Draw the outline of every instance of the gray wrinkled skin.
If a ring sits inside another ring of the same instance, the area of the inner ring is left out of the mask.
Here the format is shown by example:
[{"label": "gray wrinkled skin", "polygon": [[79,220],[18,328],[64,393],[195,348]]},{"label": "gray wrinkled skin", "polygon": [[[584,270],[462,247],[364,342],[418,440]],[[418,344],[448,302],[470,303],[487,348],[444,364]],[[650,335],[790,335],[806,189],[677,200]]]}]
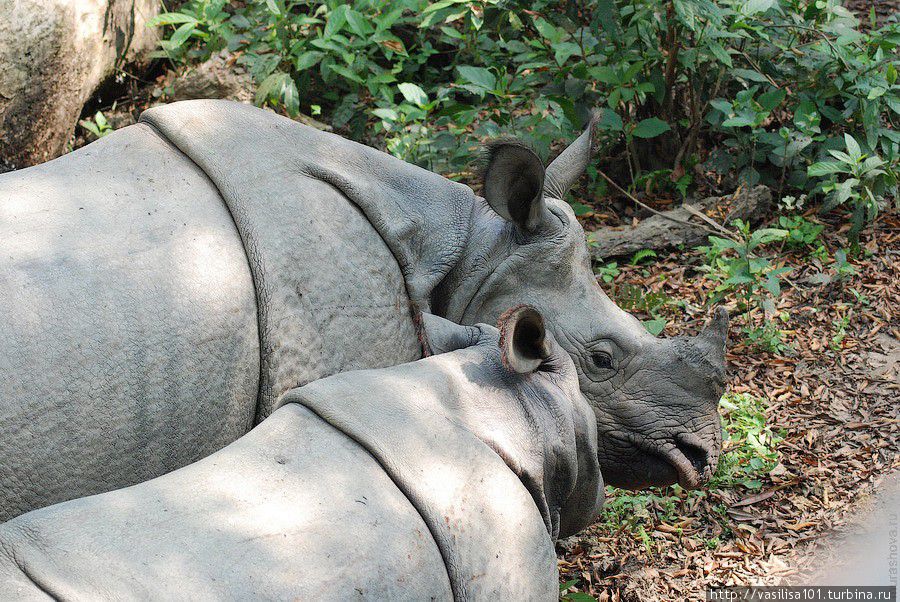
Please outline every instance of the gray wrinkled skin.
[{"label": "gray wrinkled skin", "polygon": [[716,403],[723,373],[724,315],[698,339],[659,340],[605,297],[592,275],[583,231],[562,196],[590,159],[590,129],[545,170],[531,151],[510,143],[491,146],[485,177],[486,198],[478,197],[467,187],[364,146],[298,124],[267,111],[225,101],[187,101],[147,110],[141,122],[48,164],[0,176],[0,458],[0,521],[47,504],[133,484],[186,465],[224,446],[271,413],[287,391],[334,373],[411,362],[422,355],[413,314],[417,308],[462,324],[494,322],[505,308],[527,302],[542,312],[557,341],[573,358],[582,388],[595,413],[600,436],[599,459],[608,483],[633,487],[675,482],[695,487],[712,473],[721,446]]},{"label": "gray wrinkled skin", "polygon": [[450,352],[391,368],[343,373],[288,392],[274,413],[241,439],[195,464],[138,485],[37,510],[0,525],[0,599],[248,599],[317,600],[344,597],[372,600],[557,600],[558,592],[554,540],[589,523],[603,503],[603,485],[597,462],[594,417],[579,389],[572,359],[544,331],[539,313],[520,307],[501,319],[501,333],[489,326],[461,327],[432,316],[425,319],[431,349]]}]

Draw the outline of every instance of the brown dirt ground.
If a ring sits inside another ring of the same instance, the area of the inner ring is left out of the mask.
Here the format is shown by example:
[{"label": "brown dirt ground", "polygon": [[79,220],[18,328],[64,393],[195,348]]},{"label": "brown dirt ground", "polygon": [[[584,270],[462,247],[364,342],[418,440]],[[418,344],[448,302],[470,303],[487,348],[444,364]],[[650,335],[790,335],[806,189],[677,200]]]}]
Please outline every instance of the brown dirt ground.
[{"label": "brown dirt ground", "polygon": [[[732,320],[729,355],[730,391],[750,393],[768,400],[767,423],[787,432],[777,448],[781,463],[764,478],[761,489],[718,489],[701,496],[668,488],[656,493],[675,496],[676,512],[667,512],[658,501],[649,506],[649,515],[638,522],[649,538],[648,546],[633,528],[614,528],[602,520],[559,546],[561,582],[577,579],[570,591],[588,592],[600,600],[700,600],[708,585],[773,584],[795,575],[825,534],[842,524],[856,509],[855,503],[872,492],[879,479],[900,467],[900,385],[897,377],[900,347],[900,212],[884,213],[862,236],[865,253],[852,261],[857,273],[844,280],[824,286],[806,281],[813,274],[828,270],[828,264],[786,248],[770,250],[793,270],[776,308],[791,317],[781,326],[795,351],[779,354],[749,348],[739,320]],[[695,268],[703,256],[696,250],[673,253],[645,266],[620,265],[621,275],[603,288],[614,293],[625,283],[687,301],[686,307],[667,306],[666,336],[699,330],[705,313],[704,302],[711,285]],[[822,236],[830,254],[847,244],[837,215]],[[844,338],[837,337],[842,319],[847,318]],[[866,297],[861,302],[851,289]]]}]

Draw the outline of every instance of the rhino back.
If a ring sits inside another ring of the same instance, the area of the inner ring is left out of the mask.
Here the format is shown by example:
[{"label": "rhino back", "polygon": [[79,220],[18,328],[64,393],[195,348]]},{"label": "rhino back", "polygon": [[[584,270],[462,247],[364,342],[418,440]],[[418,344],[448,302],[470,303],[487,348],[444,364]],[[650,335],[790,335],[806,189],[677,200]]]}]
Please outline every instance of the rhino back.
[{"label": "rhino back", "polygon": [[451,600],[449,577],[437,546],[422,518],[378,463],[362,447],[306,409],[294,404],[281,408],[247,435],[219,452],[179,471],[129,488],[40,509],[0,526],[0,600],[38,598],[45,592],[59,599],[90,600],[100,599],[281,600]]},{"label": "rhino back", "polygon": [[79,151],[46,164],[0,177],[0,364],[0,521],[37,507],[146,480],[210,454],[246,432],[252,424],[258,387],[259,349],[253,284],[240,238],[218,192],[199,168],[146,125],[136,125],[115,133]]}]

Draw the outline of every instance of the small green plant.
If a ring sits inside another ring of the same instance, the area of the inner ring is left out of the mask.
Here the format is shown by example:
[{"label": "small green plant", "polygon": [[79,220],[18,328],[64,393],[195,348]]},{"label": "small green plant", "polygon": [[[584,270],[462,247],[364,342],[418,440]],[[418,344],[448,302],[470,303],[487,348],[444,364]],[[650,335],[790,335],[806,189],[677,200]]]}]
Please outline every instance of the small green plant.
[{"label": "small green plant", "polygon": [[850,238],[854,245],[858,245],[858,236],[866,221],[873,221],[878,212],[879,204],[887,192],[896,193],[898,182],[897,172],[878,156],[864,153],[856,139],[848,133],[843,135],[846,152],[832,149],[827,150],[838,161],[822,161],[810,165],[807,172],[810,177],[828,178],[819,188],[827,195],[823,210],[832,209],[849,201],[852,207]]},{"label": "small green plant", "polygon": [[767,405],[765,400],[748,394],[728,393],[720,400],[720,412],[722,416],[725,452],[720,459],[718,468],[711,482],[711,486],[728,488],[740,486],[750,489],[759,489],[762,485],[761,479],[775,468],[779,461],[777,446],[783,439],[783,433],[774,431],[767,423],[765,413]]},{"label": "small green plant", "polygon": [[651,317],[642,322],[647,330],[656,337],[663,332],[668,321],[663,314],[664,307],[675,305],[683,305],[683,302],[676,301],[664,292],[646,292],[643,288],[628,283],[624,283],[613,288],[612,295],[618,305],[627,311],[634,311],[646,313]]},{"label": "small green plant", "polygon": [[700,267],[717,284],[711,294],[711,301],[718,302],[727,294],[736,293],[743,301],[742,309],[748,326],[752,323],[750,315],[754,308],[758,308],[768,315],[775,314],[775,300],[781,295],[781,280],[791,269],[776,265],[771,258],[758,254],[760,248],[769,243],[784,240],[790,233],[785,229],[765,228],[752,231],[749,224],[741,220],[735,220],[734,225],[738,228],[739,240],[727,239],[714,236],[709,237],[710,246],[701,248],[706,254],[707,264]]},{"label": "small green plant", "polygon": [[792,216],[783,216],[779,217],[778,223],[780,227],[788,232],[785,241],[790,247],[796,247],[813,246],[816,242],[824,229],[824,226],[808,220],[802,216],[798,215]]},{"label": "small green plant", "polygon": [[631,265],[639,265],[643,260],[647,260],[657,258],[657,254],[654,250],[650,249],[642,249],[634,253],[631,260]]},{"label": "small green plant", "polygon": [[870,299],[865,294],[861,293],[855,288],[848,288],[849,291],[853,296],[857,305],[866,306],[870,306]]},{"label": "small green plant", "polygon": [[639,492],[635,492],[611,487],[607,487],[607,500],[604,506],[603,521],[608,528],[616,530],[623,529],[636,533],[648,521],[655,521],[674,522],[677,517],[677,512],[680,496],[687,493],[679,486],[675,485],[670,488],[652,488]]},{"label": "small green plant", "polygon": [[837,353],[842,350],[842,344],[847,334],[847,328],[849,325],[850,319],[849,315],[844,315],[844,316],[834,320],[833,323],[834,333],[831,339],[830,348]]},{"label": "small green plant", "polygon": [[563,602],[597,602],[594,597],[587,593],[575,591],[569,591],[576,587],[579,587],[579,579],[573,579],[560,584],[560,600]]},{"label": "small green plant", "polygon": [[79,125],[91,134],[97,139],[107,135],[113,131],[105,116],[101,111],[97,111],[92,119],[79,120]]},{"label": "small green plant", "polygon": [[848,279],[857,273],[857,269],[853,264],[849,262],[846,251],[840,249],[835,252],[833,263],[829,266],[828,270],[810,276],[809,281],[816,284],[826,285]]},{"label": "small green plant", "polygon": [[619,276],[621,272],[618,268],[618,262],[611,262],[601,266],[599,265],[594,268],[594,272],[604,283],[611,283],[615,278]]},{"label": "small green plant", "polygon": [[[784,333],[775,321],[771,320],[767,320],[760,326],[744,326],[742,330],[746,337],[748,344],[753,348],[773,353],[782,354],[792,353],[794,350],[784,339]],[[784,317],[781,321],[785,321]]]}]

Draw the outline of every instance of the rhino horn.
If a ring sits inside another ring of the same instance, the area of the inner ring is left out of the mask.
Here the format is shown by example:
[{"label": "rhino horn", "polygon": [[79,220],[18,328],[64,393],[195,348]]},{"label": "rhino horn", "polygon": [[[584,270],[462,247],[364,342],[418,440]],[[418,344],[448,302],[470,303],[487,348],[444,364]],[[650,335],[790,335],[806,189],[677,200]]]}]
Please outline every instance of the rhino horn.
[{"label": "rhino horn", "polygon": [[725,350],[729,318],[727,310],[723,307],[718,307],[701,332],[695,337],[694,344],[703,357],[718,371],[724,373],[725,359]]},{"label": "rhino horn", "polygon": [[584,172],[590,160],[593,140],[593,130],[597,117],[593,116],[583,133],[556,158],[550,164],[546,169],[544,184],[545,195],[552,198],[562,199],[566,193],[577,181]]}]

